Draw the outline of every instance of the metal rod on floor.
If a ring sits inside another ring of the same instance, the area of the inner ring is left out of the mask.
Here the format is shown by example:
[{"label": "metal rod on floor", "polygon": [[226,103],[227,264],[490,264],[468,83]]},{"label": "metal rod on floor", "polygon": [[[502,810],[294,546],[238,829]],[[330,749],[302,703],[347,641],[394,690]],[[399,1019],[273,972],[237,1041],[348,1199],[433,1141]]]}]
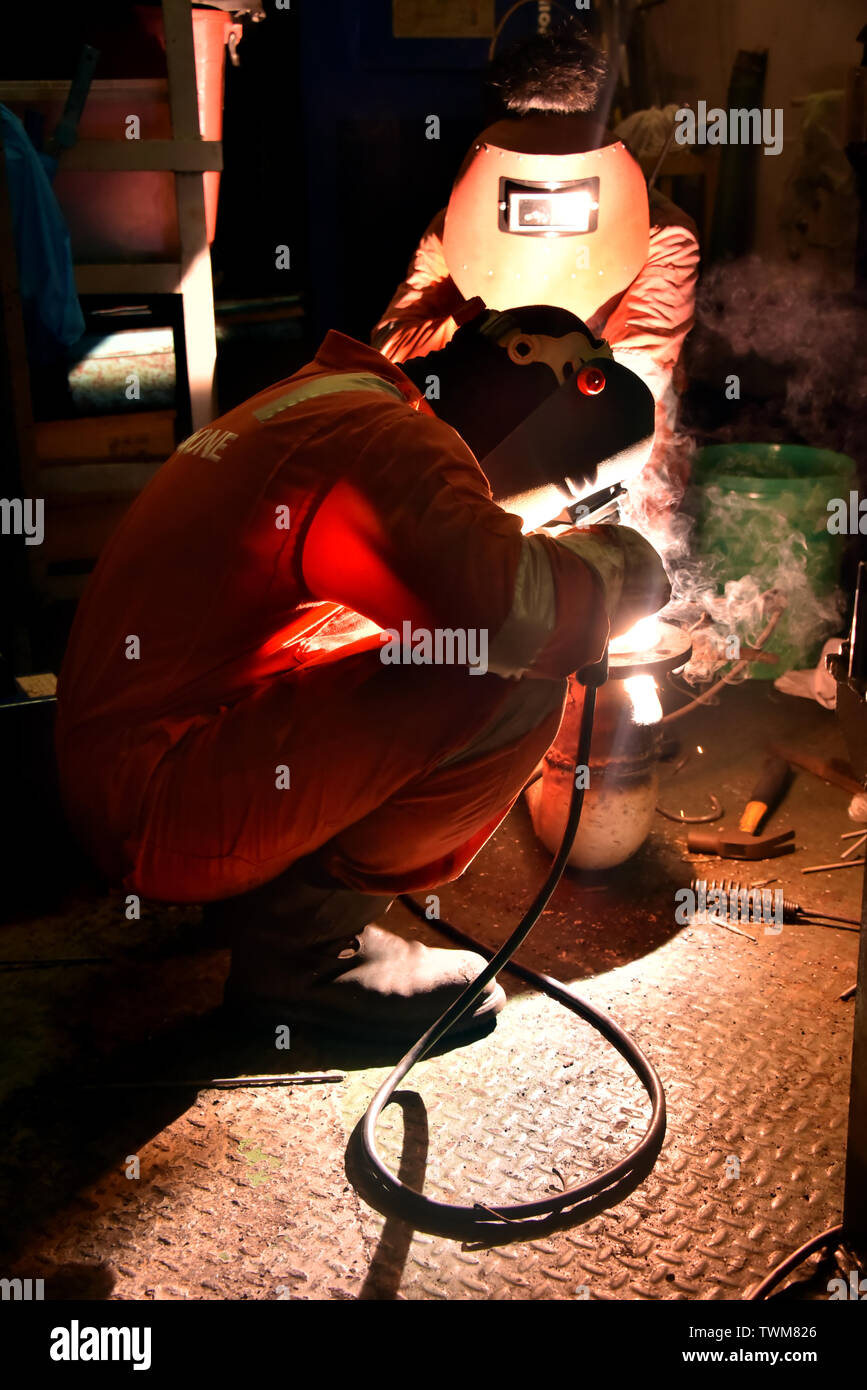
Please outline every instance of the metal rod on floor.
[{"label": "metal rod on floor", "polygon": [[153,1089],[172,1088],[205,1090],[210,1089],[237,1089],[251,1087],[281,1086],[300,1084],[316,1084],[337,1082],[345,1080],[345,1073],[312,1073],[282,1074],[203,1079],[168,1079],[106,1081],[80,1084],[76,1089],[83,1090],[138,1089]]},{"label": "metal rod on floor", "polygon": [[853,860],[844,860],[804,868],[800,871],[805,874],[814,872],[835,870],[840,869],[865,865],[865,859]]}]

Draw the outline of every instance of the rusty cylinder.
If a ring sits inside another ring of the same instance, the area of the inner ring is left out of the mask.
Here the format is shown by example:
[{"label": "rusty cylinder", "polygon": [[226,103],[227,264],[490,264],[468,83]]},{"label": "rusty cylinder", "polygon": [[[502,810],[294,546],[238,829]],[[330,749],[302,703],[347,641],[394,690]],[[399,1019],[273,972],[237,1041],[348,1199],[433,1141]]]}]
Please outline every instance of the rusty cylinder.
[{"label": "rusty cylinder", "polygon": [[[660,732],[658,723],[637,724],[631,698],[622,680],[610,680],[598,693],[589,767],[581,819],[568,862],[572,867],[587,870],[607,869],[625,861],[642,845],[650,830],[658,797]],[[550,853],[555,853],[562,837],[575,776],[574,762],[585,689],[572,677],[560,729],[543,762],[543,776],[528,788],[526,794],[535,832]]]}]

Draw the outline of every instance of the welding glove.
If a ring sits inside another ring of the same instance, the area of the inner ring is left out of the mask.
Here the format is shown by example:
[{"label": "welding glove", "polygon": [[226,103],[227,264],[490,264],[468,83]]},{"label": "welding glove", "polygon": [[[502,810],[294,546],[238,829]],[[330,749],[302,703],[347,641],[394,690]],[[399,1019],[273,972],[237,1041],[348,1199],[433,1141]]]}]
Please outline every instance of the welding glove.
[{"label": "welding glove", "polygon": [[651,545],[634,529],[619,525],[600,525],[583,527],[555,537],[556,543],[570,550],[595,571],[603,585],[612,638],[627,631],[640,619],[658,612],[669,601],[671,589],[660,557]]}]

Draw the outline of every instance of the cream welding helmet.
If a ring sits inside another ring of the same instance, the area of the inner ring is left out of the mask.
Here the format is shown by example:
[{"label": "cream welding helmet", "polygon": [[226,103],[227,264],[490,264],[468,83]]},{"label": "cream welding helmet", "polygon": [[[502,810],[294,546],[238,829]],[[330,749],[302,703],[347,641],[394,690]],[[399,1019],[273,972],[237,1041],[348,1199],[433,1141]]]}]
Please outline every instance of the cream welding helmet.
[{"label": "cream welding helmet", "polygon": [[456,178],[446,213],[443,244],[450,275],[466,299],[479,295],[491,307],[511,307],[540,303],[559,305],[586,321],[627,288],[646,261],[649,248],[649,208],[645,181],[640,167],[621,141],[614,139],[598,148],[586,148],[595,126],[586,116],[542,116],[503,120],[485,130],[474,142]]}]

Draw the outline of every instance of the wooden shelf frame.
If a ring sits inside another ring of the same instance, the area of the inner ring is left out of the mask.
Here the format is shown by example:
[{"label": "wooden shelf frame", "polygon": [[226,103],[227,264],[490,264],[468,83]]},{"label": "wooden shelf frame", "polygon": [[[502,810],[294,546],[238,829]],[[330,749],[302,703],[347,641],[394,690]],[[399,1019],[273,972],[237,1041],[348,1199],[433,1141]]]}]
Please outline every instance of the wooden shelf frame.
[{"label": "wooden shelf frame", "polygon": [[[200,133],[191,0],[161,0],[166,43],[167,78],[97,81],[87,101],[139,95],[149,98],[168,98],[172,136],[165,139],[83,139],[57,157],[59,173],[171,173],[174,177],[180,257],[160,262],[131,260],[117,263],[77,263],[74,270],[79,295],[180,295],[192,430],[205,426],[215,415],[216,334],[209,245],[207,239],[203,174],[223,170],[222,142],[203,139]],[[8,80],[0,83],[0,101],[16,104],[66,100],[69,82]]]}]

